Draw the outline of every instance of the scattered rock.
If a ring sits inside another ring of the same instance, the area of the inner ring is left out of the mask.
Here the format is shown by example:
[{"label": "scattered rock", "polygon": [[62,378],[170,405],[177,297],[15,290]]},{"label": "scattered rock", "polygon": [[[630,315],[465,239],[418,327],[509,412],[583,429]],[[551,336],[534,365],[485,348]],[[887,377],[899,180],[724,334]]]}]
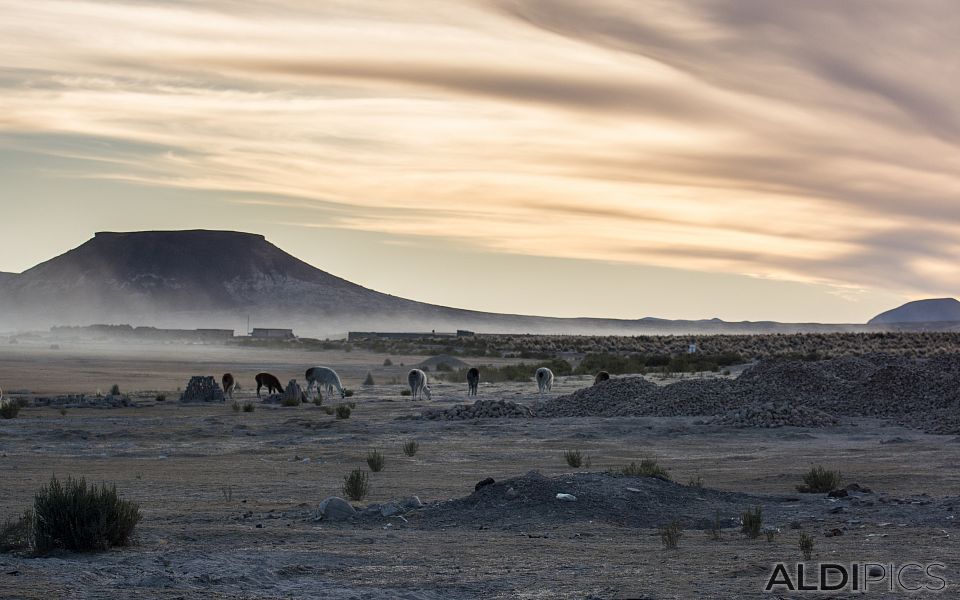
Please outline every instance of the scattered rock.
[{"label": "scattered rock", "polygon": [[329,497],[320,502],[318,509],[318,513],[323,520],[334,521],[346,521],[358,513],[349,502],[339,497]]},{"label": "scattered rock", "polygon": [[399,504],[393,502],[389,502],[381,506],[380,511],[381,516],[386,517],[394,516],[403,512]]},{"label": "scattered rock", "polygon": [[534,416],[532,411],[529,407],[507,400],[500,400],[486,399],[477,401],[471,405],[460,405],[445,409],[429,409],[422,412],[421,418],[428,420],[460,420],[484,418],[529,418]]}]

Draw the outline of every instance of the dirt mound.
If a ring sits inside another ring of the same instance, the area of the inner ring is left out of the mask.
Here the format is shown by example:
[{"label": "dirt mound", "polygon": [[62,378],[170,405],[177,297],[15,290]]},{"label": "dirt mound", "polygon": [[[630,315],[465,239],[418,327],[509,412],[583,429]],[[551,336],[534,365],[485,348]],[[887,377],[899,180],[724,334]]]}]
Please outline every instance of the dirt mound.
[{"label": "dirt mound", "polygon": [[429,420],[460,420],[480,418],[528,418],[534,416],[532,411],[529,407],[506,400],[479,400],[471,405],[460,405],[447,409],[428,409],[422,412],[422,418]]},{"label": "dirt mound", "polygon": [[[791,517],[806,500],[797,496],[783,497],[752,495],[684,485],[649,477],[629,477],[603,473],[579,473],[545,477],[534,470],[525,475],[485,486],[466,497],[429,505],[415,514],[416,522],[425,527],[478,526],[502,528],[532,527],[558,522],[591,521],[638,528],[650,528],[662,526],[677,518],[686,529],[706,529],[712,525],[718,510],[722,527],[735,527],[741,514],[750,507],[761,505],[768,523],[776,524]],[[558,494],[572,494],[576,501],[565,501],[557,498]]]},{"label": "dirt mound", "polygon": [[651,404],[658,396],[658,386],[641,377],[624,377],[609,380],[597,385],[585,388],[568,395],[559,397],[538,406],[534,409],[538,416],[551,417],[599,416],[617,416],[655,414],[655,408]]},{"label": "dirt mound", "polygon": [[754,404],[738,409],[733,410],[715,419],[713,423],[738,427],[775,428],[787,426],[800,427],[825,427],[839,424],[838,418],[823,411],[802,405],[792,406],[787,403],[766,403],[761,405]]}]

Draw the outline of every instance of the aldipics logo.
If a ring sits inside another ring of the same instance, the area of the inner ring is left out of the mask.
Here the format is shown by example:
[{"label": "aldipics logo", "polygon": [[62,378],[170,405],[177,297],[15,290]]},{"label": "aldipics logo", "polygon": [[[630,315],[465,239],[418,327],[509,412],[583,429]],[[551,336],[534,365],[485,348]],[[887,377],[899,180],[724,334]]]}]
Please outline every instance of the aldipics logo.
[{"label": "aldipics logo", "polygon": [[855,563],[848,565],[829,563],[819,563],[816,569],[809,569],[802,562],[791,565],[777,562],[764,588],[765,592],[797,591],[802,592],[844,591],[935,592],[944,591],[947,583],[942,574],[947,566],[941,563],[907,563],[903,565],[871,563]]}]

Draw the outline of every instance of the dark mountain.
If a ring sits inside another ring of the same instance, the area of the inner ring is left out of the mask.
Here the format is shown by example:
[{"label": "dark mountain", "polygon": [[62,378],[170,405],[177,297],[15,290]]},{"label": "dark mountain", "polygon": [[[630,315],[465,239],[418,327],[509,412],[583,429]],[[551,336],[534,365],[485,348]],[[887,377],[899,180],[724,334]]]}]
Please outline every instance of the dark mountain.
[{"label": "dark mountain", "polygon": [[897,308],[884,312],[870,320],[867,324],[876,325],[882,325],[960,322],[960,301],[953,298],[941,298],[937,299],[928,299],[909,302]]},{"label": "dark mountain", "polygon": [[632,320],[579,318],[565,319],[488,313],[450,308],[412,301],[371,290],[322,271],[282,251],[260,235],[225,231],[198,230],[102,233],[78,247],[19,274],[0,275],[0,328],[9,329],[102,323],[126,323],[164,327],[225,327],[243,331],[249,316],[254,327],[291,327],[305,335],[335,334],[351,330],[436,331],[462,328],[485,332],[550,333],[724,333],[797,332],[849,330],[857,326],[755,322],[728,323],[717,319],[698,321],[674,321],[651,318]]}]

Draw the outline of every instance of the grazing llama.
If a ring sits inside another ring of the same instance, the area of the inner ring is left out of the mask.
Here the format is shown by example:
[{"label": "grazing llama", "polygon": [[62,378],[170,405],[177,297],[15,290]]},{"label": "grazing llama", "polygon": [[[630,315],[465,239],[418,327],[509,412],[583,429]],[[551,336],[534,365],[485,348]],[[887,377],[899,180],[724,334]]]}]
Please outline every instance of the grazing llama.
[{"label": "grazing llama", "polygon": [[415,400],[422,394],[428,401],[431,400],[431,391],[429,386],[427,383],[427,377],[424,371],[417,369],[412,369],[408,374],[408,381],[411,391],[411,399]]},{"label": "grazing llama", "polygon": [[224,393],[227,398],[232,399],[233,397],[233,393],[236,388],[236,381],[231,373],[225,373],[222,377],[222,385]]},{"label": "grazing llama", "polygon": [[539,394],[543,394],[546,391],[551,391],[554,376],[551,370],[545,367],[542,367],[537,369],[535,377],[538,385]]},{"label": "grazing llama", "polygon": [[594,386],[606,381],[610,380],[610,374],[606,371],[599,371],[595,377]]},{"label": "grazing llama", "polygon": [[467,371],[468,395],[473,396],[477,395],[480,376],[480,371],[476,367],[472,367]]},{"label": "grazing llama", "polygon": [[341,398],[344,398],[346,394],[338,375],[333,369],[322,366],[317,366],[306,369],[305,377],[308,383],[306,391],[308,395],[314,384],[320,394],[321,385],[325,393],[330,394],[335,390],[339,393]]},{"label": "grazing llama", "polygon": [[261,372],[254,377],[257,385],[256,392],[259,399],[261,388],[266,387],[268,394],[278,393],[283,393],[283,388],[278,378],[269,373]]}]

